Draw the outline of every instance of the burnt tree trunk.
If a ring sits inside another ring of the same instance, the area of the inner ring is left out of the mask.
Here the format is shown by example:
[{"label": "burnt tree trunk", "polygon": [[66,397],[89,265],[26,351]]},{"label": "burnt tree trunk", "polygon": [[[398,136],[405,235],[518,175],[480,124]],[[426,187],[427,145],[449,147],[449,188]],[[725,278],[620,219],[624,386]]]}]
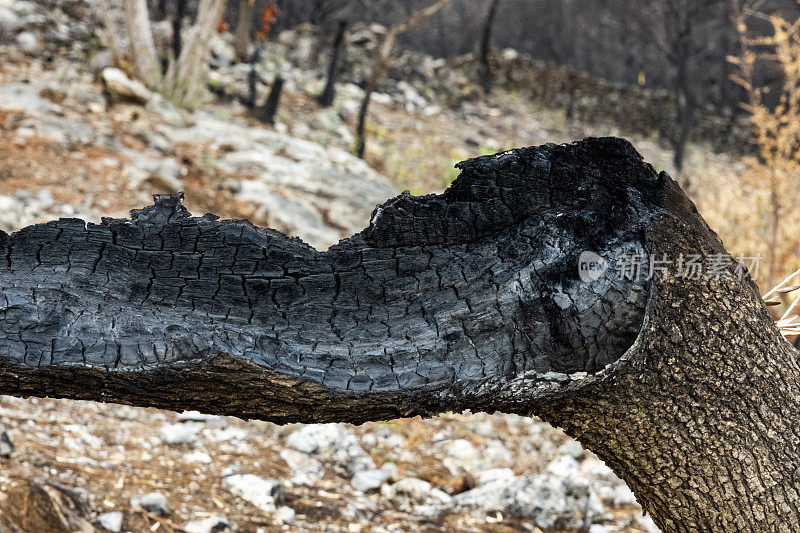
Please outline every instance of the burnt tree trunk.
[{"label": "burnt tree trunk", "polygon": [[257,42],[251,58],[250,69],[248,75],[248,93],[244,103],[248,109],[252,109],[255,107],[258,93],[258,84],[261,78],[258,72],[257,67],[261,60],[261,47]]},{"label": "burnt tree trunk", "polygon": [[177,61],[180,56],[182,49],[182,38],[183,20],[185,16],[187,0],[176,0],[175,7],[175,13],[172,22],[172,31],[173,35],[172,40],[172,46],[173,60]]},{"label": "burnt tree trunk", "polygon": [[344,39],[345,32],[347,27],[347,20],[340,20],[338,24],[337,31],[335,36],[331,58],[328,69],[326,86],[317,99],[320,104],[327,107],[333,104],[335,96],[335,86],[338,68],[338,64]]},{"label": "burnt tree trunk", "polygon": [[278,108],[284,82],[284,79],[280,76],[276,76],[274,80],[267,98],[262,106],[256,108],[254,115],[260,121],[267,124],[274,124],[275,116]]},{"label": "burnt tree trunk", "polygon": [[[590,139],[574,144],[513,150],[460,163],[461,175],[443,195],[399,196],[376,208],[368,228],[324,252],[248,222],[191,217],[177,195],[156,197],[155,206],[133,211],[131,220],[106,219],[99,225],[68,219],[32,226],[11,235],[0,233],[0,390],[3,394],[47,396],[107,401],[289,422],[363,421],[463,410],[535,414],[563,428],[608,463],[624,479],[663,531],[793,531],[800,522],[800,368],[797,351],[778,334],[751,279],[741,274],[679,186],[665,173],[657,174],[626,141],[616,139]],[[670,266],[639,275],[621,275],[620,249],[660,260],[695,254],[730,261],[716,276],[682,277]],[[583,251],[594,251],[609,264],[590,278],[578,276],[578,258]]]},{"label": "burnt tree trunk", "polygon": [[[356,130],[355,153],[360,158],[364,157],[366,149],[366,121],[373,92],[377,89],[380,81],[387,70],[391,52],[398,37],[404,33],[415,28],[450,4],[453,0],[439,0],[433,4],[416,12],[412,11],[408,19],[401,24],[390,29],[379,44],[370,74],[366,81],[357,119]],[[412,8],[407,4],[407,10]]]},{"label": "burnt tree trunk", "polygon": [[479,62],[479,82],[484,94],[488,94],[491,90],[494,81],[489,58],[489,54],[491,43],[491,36],[494,23],[496,17],[498,0],[491,0],[483,26],[480,43],[478,48]]}]

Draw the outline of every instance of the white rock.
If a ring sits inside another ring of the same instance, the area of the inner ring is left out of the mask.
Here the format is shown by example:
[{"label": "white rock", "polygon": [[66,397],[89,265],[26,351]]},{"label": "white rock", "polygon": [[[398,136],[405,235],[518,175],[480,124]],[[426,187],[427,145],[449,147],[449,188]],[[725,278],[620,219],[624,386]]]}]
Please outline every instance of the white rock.
[{"label": "white rock", "polygon": [[572,457],[568,455],[560,455],[547,466],[546,471],[554,476],[563,478],[576,477],[582,477],[580,474],[580,468],[578,462]]},{"label": "white rock", "polygon": [[604,508],[595,494],[591,491],[588,481],[582,478],[562,478],[550,475],[540,476],[524,476],[498,480],[457,495],[454,499],[454,503],[464,506],[478,507],[485,510],[499,511],[506,515],[514,515],[533,520],[538,528],[565,529],[582,528],[604,514]]},{"label": "white rock", "polygon": [[614,472],[602,461],[593,456],[590,455],[581,462],[580,469],[583,475],[590,479],[595,479],[617,483],[621,482]]},{"label": "white rock", "polygon": [[391,485],[384,485],[381,490],[381,494],[401,507],[407,509],[414,505],[434,503],[441,504],[450,503],[451,497],[439,489],[433,488],[429,482],[415,478],[405,478]]},{"label": "white rock", "polygon": [[483,461],[487,464],[491,466],[503,467],[512,465],[514,462],[514,458],[503,442],[498,439],[490,439],[487,443],[485,450],[480,454]]},{"label": "white rock", "polygon": [[166,496],[158,492],[154,492],[143,495],[143,496],[131,499],[131,506],[139,506],[154,514],[164,516],[169,514],[169,505]]},{"label": "white rock", "polygon": [[572,439],[567,439],[559,448],[560,452],[569,456],[577,460],[583,453],[583,449],[581,445],[576,440]]},{"label": "white rock", "polygon": [[443,445],[444,452],[449,456],[458,459],[472,461],[478,457],[479,453],[476,447],[469,441],[465,439],[453,439],[455,440],[446,441]]},{"label": "white rock", "polygon": [[401,479],[399,472],[399,468],[397,464],[393,462],[386,462],[380,467],[387,475],[389,481],[394,483]]},{"label": "white rock", "polygon": [[[175,418],[180,422],[214,422],[220,419],[219,416],[202,413],[198,411],[193,410],[189,411],[184,411],[178,414]],[[170,159],[173,163],[177,164],[174,160]]]},{"label": "white rock", "polygon": [[[145,180],[152,184],[162,188],[171,193],[180,191],[182,187],[180,180],[181,166],[172,158],[159,159],[150,157],[136,153],[132,153],[132,158],[127,168],[127,174],[131,182],[131,187],[137,187]],[[208,417],[201,420],[204,421],[208,420]]]},{"label": "white rock", "polygon": [[637,517],[640,526],[648,533],[660,533],[660,529],[658,527],[653,521],[650,515],[641,515]]},{"label": "white rock", "polygon": [[20,83],[9,83],[0,86],[0,109],[21,111],[27,116],[18,124],[17,135],[25,139],[34,135],[50,139],[54,145],[59,145],[63,149],[79,144],[88,144],[96,140],[97,135],[93,128],[83,122],[65,116],[63,108],[41,97],[37,88],[30,84]]},{"label": "white rock", "polygon": [[304,485],[311,486],[317,480],[323,476],[325,471],[324,467],[320,461],[309,455],[292,449],[281,449],[280,456],[292,470],[293,474],[292,482],[299,485]]},{"label": "white rock", "polygon": [[113,512],[105,513],[97,517],[100,524],[104,529],[115,533],[119,533],[122,529],[123,517],[123,513],[120,511],[115,511]]},{"label": "white rock", "polygon": [[138,80],[132,80],[126,76],[124,72],[116,68],[108,67],[103,70],[101,75],[106,87],[111,94],[120,99],[141,104],[147,103],[155,94]]},{"label": "white rock", "polygon": [[611,497],[612,503],[616,506],[633,505],[637,505],[638,503],[634,494],[626,484],[620,484],[614,488]]},{"label": "white rock", "polygon": [[159,436],[163,442],[169,445],[184,444],[190,444],[196,442],[198,433],[200,428],[196,425],[184,424],[164,424],[159,431]]},{"label": "white rock", "polygon": [[380,469],[373,469],[356,472],[351,481],[353,488],[362,492],[367,492],[380,489],[380,487],[388,480],[388,474],[384,471]]},{"label": "white rock", "polygon": [[350,477],[359,471],[375,469],[375,465],[371,457],[362,448],[355,437],[341,424],[310,424],[302,427],[290,434],[287,438],[287,446],[295,450],[310,454],[315,454],[324,460],[328,460],[334,463],[334,468],[342,475]]},{"label": "white rock", "polygon": [[33,52],[37,51],[40,47],[39,40],[36,35],[30,32],[25,31],[18,34],[15,39],[16,43],[20,48],[22,50],[26,52]]},{"label": "white rock", "polygon": [[295,521],[295,517],[296,513],[293,509],[287,506],[281,506],[275,511],[274,515],[276,519],[287,525],[291,524]]},{"label": "white rock", "polygon": [[184,460],[188,462],[204,464],[208,464],[212,462],[212,458],[208,453],[199,451],[194,451],[183,456]]},{"label": "white rock", "polygon": [[19,24],[19,17],[11,9],[4,7],[0,7],[0,31],[5,35],[13,34],[16,30]]},{"label": "white rock", "polygon": [[229,476],[223,478],[222,485],[233,494],[240,497],[262,511],[269,512],[276,512],[276,503],[282,503],[284,499],[284,487],[278,480],[267,480],[252,474],[238,474]]},{"label": "white rock", "polygon": [[482,485],[500,480],[507,480],[514,477],[514,472],[509,468],[497,468],[477,472],[474,476],[476,481],[479,486]]},{"label": "white rock", "polygon": [[[182,124],[177,120],[174,126],[162,125],[157,132],[166,139],[168,145],[208,142],[214,148],[224,149],[219,157],[211,159],[215,169],[235,177],[226,183],[237,199],[255,206],[254,220],[294,236],[298,236],[314,247],[324,249],[365,227],[375,206],[397,194],[389,181],[369,167],[364,161],[343,150],[292,137],[269,129],[242,125],[224,121],[203,112],[191,114],[192,124]],[[330,225],[329,220],[335,220],[337,228]]]}]

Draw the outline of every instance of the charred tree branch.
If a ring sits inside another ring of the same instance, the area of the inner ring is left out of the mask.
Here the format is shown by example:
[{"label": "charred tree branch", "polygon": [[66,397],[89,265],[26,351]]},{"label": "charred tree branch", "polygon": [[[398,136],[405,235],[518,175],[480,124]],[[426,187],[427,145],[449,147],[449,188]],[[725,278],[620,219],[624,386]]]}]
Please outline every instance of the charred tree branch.
[{"label": "charred tree branch", "polygon": [[[195,219],[181,206],[181,195],[156,196],[155,205],[133,212],[130,220],[105,219],[100,225],[67,218],[0,235],[0,390],[3,394],[63,397],[202,411],[280,422],[367,421],[464,409],[534,414],[562,427],[608,463],[626,481],[663,531],[789,531],[799,523],[800,368],[796,352],[777,332],[752,281],[740,271],[682,191],[665,173],[657,174],[625,140],[589,139],[570,145],[550,145],[508,151],[463,162],[460,176],[442,195],[401,195],[376,208],[368,227],[323,253],[277,232],[242,221],[220,221],[211,214]],[[643,275],[627,275],[619,252],[663,260],[693,254],[725,263],[718,276],[682,277],[671,266],[649,273],[649,261],[640,262]],[[578,260],[587,251],[607,267],[579,277]]]}]

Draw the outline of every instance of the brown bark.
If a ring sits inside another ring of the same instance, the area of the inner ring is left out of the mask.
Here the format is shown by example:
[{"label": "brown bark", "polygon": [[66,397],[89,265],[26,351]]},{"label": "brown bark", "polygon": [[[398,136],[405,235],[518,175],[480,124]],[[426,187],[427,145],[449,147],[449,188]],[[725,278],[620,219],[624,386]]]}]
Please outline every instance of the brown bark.
[{"label": "brown bark", "polygon": [[[133,220],[106,220],[99,226],[69,219],[30,227],[0,240],[0,389],[5,394],[67,397],[211,412],[276,421],[362,421],[463,410],[535,414],[561,427],[606,461],[630,486],[664,532],[794,531],[800,523],[800,456],[800,368],[797,351],[777,332],[752,280],[740,271],[678,185],[665,173],[657,174],[626,141],[608,138],[509,151],[464,162],[461,175],[443,195],[397,197],[377,208],[367,229],[321,253],[292,238],[242,222],[190,217],[176,196],[157,197],[156,205],[133,213]],[[618,276],[620,248],[672,263],[645,276]],[[674,264],[691,253],[725,267],[712,276],[684,277]],[[594,280],[579,277],[577,263],[583,251],[596,251],[610,266]]]},{"label": "brown bark", "polygon": [[255,0],[238,0],[239,11],[235,31],[235,38],[234,43],[237,59],[241,62],[247,61],[248,55],[248,50],[251,40],[252,26],[254,14]]}]

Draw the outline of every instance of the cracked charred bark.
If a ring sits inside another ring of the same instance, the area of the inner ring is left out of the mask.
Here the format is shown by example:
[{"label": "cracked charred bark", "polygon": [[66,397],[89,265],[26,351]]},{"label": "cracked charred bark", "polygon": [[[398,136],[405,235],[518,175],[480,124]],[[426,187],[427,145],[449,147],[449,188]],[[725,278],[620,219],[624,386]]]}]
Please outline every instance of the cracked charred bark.
[{"label": "cracked charred bark", "polygon": [[[723,246],[670,176],[656,173],[627,142],[617,139],[589,139],[575,144],[513,150],[460,163],[461,175],[444,194],[419,197],[402,195],[377,207],[368,228],[323,253],[274,231],[243,222],[190,217],[178,196],[158,196],[154,206],[132,212],[132,220],[105,220],[98,225],[65,219],[29,227],[0,240],[0,390],[3,394],[64,397],[203,411],[279,422],[362,421],[466,409],[533,414],[560,426],[600,456],[626,481],[663,531],[793,531],[799,524],[800,371],[796,352],[776,331],[750,278],[737,276],[732,262],[726,276],[686,279],[670,268],[629,280],[614,273],[617,249],[673,259],[684,253],[725,258]],[[597,281],[580,281],[576,265],[580,252],[594,250],[611,264]]]}]

